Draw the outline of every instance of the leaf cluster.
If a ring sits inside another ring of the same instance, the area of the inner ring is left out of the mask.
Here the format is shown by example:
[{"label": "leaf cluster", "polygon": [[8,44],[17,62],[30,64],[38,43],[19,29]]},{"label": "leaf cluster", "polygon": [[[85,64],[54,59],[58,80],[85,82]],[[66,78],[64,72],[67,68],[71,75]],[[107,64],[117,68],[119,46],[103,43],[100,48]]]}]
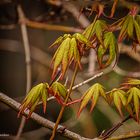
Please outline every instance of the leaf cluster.
[{"label": "leaf cluster", "polygon": [[97,83],[90,87],[84,94],[81,98],[81,101],[78,113],[78,117],[79,116],[84,107],[90,102],[91,103],[91,107],[90,112],[93,110],[100,96],[102,96],[105,100],[106,101],[111,105],[113,103],[116,107],[116,108],[123,119],[123,111],[121,111],[125,109],[137,122],[139,122],[140,106],[140,80],[136,79],[128,79],[127,82],[123,83],[123,87],[119,88],[115,88],[108,92],[105,92],[104,88],[101,84]]},{"label": "leaf cluster", "polygon": [[130,38],[133,42],[133,44],[140,44],[140,15],[135,15],[135,16],[130,14],[129,13],[126,17],[122,18],[123,19],[119,22],[117,26],[121,28],[120,33],[118,39],[119,43],[120,42],[126,38]]},{"label": "leaf cluster", "polygon": [[78,63],[79,67],[81,67],[81,62],[80,64],[81,57],[86,49],[88,49],[92,45],[90,41],[83,35],[79,33],[75,33],[74,35],[66,34],[65,35],[58,38],[50,47],[56,46],[58,47],[54,55],[52,60],[53,64],[53,69],[52,78],[53,80],[57,71],[58,67],[61,67],[62,75],[61,77],[63,77],[69,65],[74,61],[74,63]]},{"label": "leaf cluster", "polygon": [[48,83],[41,83],[37,85],[30,90],[28,94],[23,101],[20,107],[20,110],[18,114],[18,118],[26,109],[29,109],[30,111],[28,117],[28,118],[30,117],[32,113],[40,102],[42,102],[43,106],[43,110],[45,114],[46,110],[47,100],[49,96],[49,95],[53,95],[57,100],[60,104],[64,102],[63,101],[62,99],[65,99],[67,94],[67,90],[65,86],[58,82],[54,82],[50,87]]}]

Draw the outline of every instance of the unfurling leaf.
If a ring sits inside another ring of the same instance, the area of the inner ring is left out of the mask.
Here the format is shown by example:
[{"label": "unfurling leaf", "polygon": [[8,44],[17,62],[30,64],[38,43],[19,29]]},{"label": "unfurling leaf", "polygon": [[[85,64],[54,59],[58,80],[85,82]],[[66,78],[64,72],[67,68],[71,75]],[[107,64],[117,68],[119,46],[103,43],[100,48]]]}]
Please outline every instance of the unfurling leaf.
[{"label": "unfurling leaf", "polygon": [[65,86],[58,82],[54,82],[51,86],[50,88],[52,91],[54,96],[57,97],[63,97],[61,98],[65,99],[67,94],[67,90]]},{"label": "unfurling leaf", "polygon": [[140,86],[140,80],[138,79],[128,78],[127,82],[126,82],[121,85],[125,85],[136,86]]},{"label": "unfurling leaf", "polygon": [[134,108],[134,112],[136,113],[136,119],[139,123],[139,117],[140,103],[140,89],[136,87],[133,87],[129,89],[128,92],[128,96],[127,105],[133,104]]},{"label": "unfurling leaf", "polygon": [[21,113],[22,113],[27,109],[31,110],[30,111],[28,117],[28,118],[30,117],[32,113],[35,109],[39,102],[41,101],[43,102],[44,114],[46,110],[46,106],[48,95],[47,87],[48,89],[49,85],[46,83],[42,83],[32,88],[26,97],[23,101],[20,107],[20,112],[19,110],[18,117],[19,117]]},{"label": "unfurling leaf", "polygon": [[[111,32],[106,32],[104,35],[104,41],[102,46],[102,44],[98,47],[97,54],[98,60],[100,67],[105,67],[111,64],[111,63],[117,55],[118,49],[118,47],[116,39],[113,33]],[[106,63],[104,65],[102,61],[103,61],[103,57],[108,50],[109,52],[109,57]]]},{"label": "unfurling leaf", "polygon": [[98,39],[100,43],[103,44],[103,33],[105,30],[106,28],[107,30],[107,25],[105,21],[101,20],[97,20],[97,22],[96,20],[94,24],[94,22],[87,27],[83,33],[85,37],[91,39],[94,35],[97,39],[97,41]]},{"label": "unfurling leaf", "polygon": [[111,93],[110,94],[111,99],[112,98],[115,105],[121,116],[122,118],[123,116],[122,109],[122,105],[125,106],[126,106],[126,100],[127,102],[125,94],[126,96],[126,94],[123,90],[117,89],[113,89]]},{"label": "unfurling leaf", "polygon": [[87,105],[90,100],[91,100],[92,104],[91,102],[92,105],[91,106],[90,112],[93,110],[96,104],[99,97],[99,96],[103,96],[106,100],[106,97],[104,89],[102,85],[98,83],[95,84],[87,90],[83,96],[81,97],[82,101],[81,99],[81,104],[78,112],[78,116],[79,116],[84,107]]}]

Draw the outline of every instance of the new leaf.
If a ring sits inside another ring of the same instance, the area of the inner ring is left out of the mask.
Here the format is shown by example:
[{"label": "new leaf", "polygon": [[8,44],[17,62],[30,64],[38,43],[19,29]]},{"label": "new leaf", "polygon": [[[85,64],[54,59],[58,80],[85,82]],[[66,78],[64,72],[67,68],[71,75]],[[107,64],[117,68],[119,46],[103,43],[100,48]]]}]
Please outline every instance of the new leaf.
[{"label": "new leaf", "polygon": [[92,104],[91,102],[92,105],[91,106],[90,112],[93,110],[98,100],[99,96],[103,96],[106,100],[106,97],[104,89],[102,85],[98,83],[95,84],[86,91],[84,95],[83,95],[81,99],[82,99],[80,107],[78,112],[78,116],[79,116],[84,107],[87,105],[90,100],[91,100]]}]

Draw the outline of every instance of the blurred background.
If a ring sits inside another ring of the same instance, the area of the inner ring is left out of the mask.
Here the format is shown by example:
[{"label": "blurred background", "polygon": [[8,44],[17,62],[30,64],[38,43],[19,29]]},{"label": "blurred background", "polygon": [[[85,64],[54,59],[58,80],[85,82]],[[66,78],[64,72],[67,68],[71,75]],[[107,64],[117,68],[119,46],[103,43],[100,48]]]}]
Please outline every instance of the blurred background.
[{"label": "blurred background", "polygon": [[[23,23],[27,29],[27,36],[29,43],[31,54],[31,87],[41,82],[50,82],[51,70],[50,66],[53,53],[54,55],[55,49],[49,49],[49,46],[61,35],[68,33],[80,32],[90,24],[94,20],[95,13],[89,16],[91,10],[85,10],[91,8],[95,1],[89,0],[84,1],[78,0],[57,1],[49,0],[21,0],[20,2],[12,0],[0,0],[0,91],[19,102],[22,102],[26,93],[26,85],[27,81],[26,74],[26,67],[23,37],[21,27]],[[121,120],[121,119],[114,107],[110,107],[103,99],[100,99],[97,105],[92,113],[89,113],[90,104],[84,109],[79,118],[77,118],[77,111],[79,106],[77,103],[66,108],[61,123],[67,128],[85,137],[92,138],[100,135],[102,131],[110,128]],[[129,42],[125,41],[122,45],[124,49],[121,49],[118,63],[113,69],[110,67],[104,70],[105,74],[97,78],[74,91],[72,95],[73,99],[79,98],[90,86],[96,82],[103,84],[106,88],[106,91],[118,86],[128,77],[140,78],[140,48],[136,54],[132,50]],[[9,137],[0,137],[0,139],[14,139],[19,127],[22,118],[17,118],[17,113],[2,102],[0,102],[0,134],[9,134]],[[99,71],[99,67],[97,63],[96,55],[94,50],[90,50],[82,59],[82,63],[83,69],[79,71],[75,84],[77,84],[93,76]],[[39,140],[50,139],[51,131],[41,126],[30,119],[26,123],[21,136],[20,140],[31,140],[29,139]],[[35,112],[44,117],[54,122],[56,121],[61,106],[54,100],[48,102],[46,114],[43,114],[42,106],[40,105],[37,107]],[[134,121],[130,120],[118,129],[113,135],[123,134],[124,132],[128,132],[132,130],[139,130],[140,126]],[[105,19],[110,23],[126,15],[129,10],[123,5],[119,5],[116,10],[114,17],[114,19],[110,19],[103,16],[100,18]],[[109,15],[112,4],[112,0],[101,1],[107,3],[105,7],[105,14]],[[17,8],[18,2],[21,6],[25,20],[19,20],[19,15]],[[71,67],[66,78],[68,78],[68,86],[73,71],[73,67]],[[66,140],[66,138],[57,135],[56,139]],[[125,1],[128,2],[133,2],[138,5],[140,1]],[[61,82],[65,83],[65,79]]]}]

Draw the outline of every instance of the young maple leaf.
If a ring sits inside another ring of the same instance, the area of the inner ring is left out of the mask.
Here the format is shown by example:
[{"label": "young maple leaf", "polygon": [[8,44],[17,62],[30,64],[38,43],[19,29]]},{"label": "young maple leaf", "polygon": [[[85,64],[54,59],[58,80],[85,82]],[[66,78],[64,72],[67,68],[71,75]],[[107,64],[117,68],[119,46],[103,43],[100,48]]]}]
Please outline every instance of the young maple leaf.
[{"label": "young maple leaf", "polygon": [[113,101],[116,107],[119,112],[119,113],[121,116],[122,118],[123,116],[122,109],[122,105],[125,106],[126,106],[126,100],[127,102],[125,94],[126,96],[126,94],[123,90],[117,89],[115,88],[115,90],[114,88],[110,94],[110,98],[114,100]]},{"label": "young maple leaf", "polygon": [[58,67],[61,67],[61,73],[62,73],[61,77],[62,79],[69,65],[74,61],[74,62],[79,64],[79,67],[81,67],[80,61],[84,51],[90,47],[92,45],[88,39],[83,35],[79,33],[75,33],[74,35],[66,34],[62,37],[60,37],[50,46],[56,46],[58,47],[54,55],[52,60],[53,64],[53,69],[52,78],[53,80],[55,76],[57,71]]},{"label": "young maple leaf", "polygon": [[139,79],[129,78],[128,78],[126,82],[122,84],[122,85],[126,86],[124,85],[135,86],[140,86],[140,80]]},{"label": "young maple leaf", "polygon": [[18,116],[19,118],[20,114],[21,114],[27,109],[31,110],[29,112],[28,118],[27,116],[28,119],[30,117],[32,113],[35,109],[39,102],[42,101],[43,105],[44,114],[46,110],[46,106],[48,95],[48,90],[47,92],[48,85],[47,83],[43,84],[45,83],[40,83],[42,84],[39,84],[32,88],[26,97],[23,101],[20,107],[20,112],[19,110]]},{"label": "young maple leaf", "polygon": [[133,87],[129,89],[127,93],[128,93],[127,105],[132,104],[133,104],[134,110],[134,111],[136,114],[136,119],[138,123],[139,121],[139,117],[140,103],[140,89],[136,87]]},{"label": "young maple leaf", "polygon": [[[128,37],[129,38],[133,41],[133,44],[140,44],[140,16],[136,14],[138,13],[134,11],[136,11],[135,8],[133,8],[131,9],[129,14],[123,18],[122,19],[118,24],[117,26],[121,28],[118,39],[119,43],[120,42],[126,38]],[[135,47],[135,45],[132,46]]]},{"label": "young maple leaf", "polygon": [[107,99],[105,93],[104,89],[102,85],[98,83],[95,84],[87,90],[83,96],[81,98],[81,104],[78,112],[78,116],[79,116],[84,107],[87,105],[90,100],[91,100],[92,104],[91,102],[91,107],[90,112],[93,110],[98,100],[99,96],[103,96],[106,100]]},{"label": "young maple leaf", "polygon": [[65,99],[67,94],[67,90],[65,86],[58,82],[55,82],[51,85],[50,90],[52,95],[56,97],[57,101],[61,104],[63,104],[63,100],[62,102],[61,97],[64,99]]},{"label": "young maple leaf", "polygon": [[106,28],[107,30],[108,27],[105,21],[103,20],[97,20],[95,21],[87,27],[83,33],[83,35],[87,38],[91,39],[91,37],[93,41],[94,40],[93,44],[95,41],[99,41],[102,45],[103,43],[103,34]]},{"label": "young maple leaf", "polygon": [[[111,62],[115,59],[113,58],[117,57],[118,47],[117,41],[113,33],[111,32],[106,32],[104,35],[104,40],[103,44],[104,45],[100,44],[97,50],[97,56],[99,64],[101,68],[104,67],[105,67],[111,64]],[[109,52],[109,57],[106,63],[104,64],[103,64],[102,60],[103,62],[103,58],[105,54],[108,50]]]}]

